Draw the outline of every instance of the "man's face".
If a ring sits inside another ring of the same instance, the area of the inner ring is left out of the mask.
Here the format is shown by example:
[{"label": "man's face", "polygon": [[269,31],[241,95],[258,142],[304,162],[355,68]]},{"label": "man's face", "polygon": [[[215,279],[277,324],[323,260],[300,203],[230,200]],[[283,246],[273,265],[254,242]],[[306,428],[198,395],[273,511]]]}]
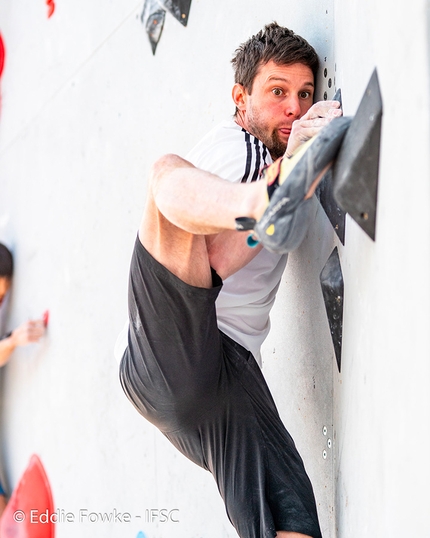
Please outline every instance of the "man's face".
[{"label": "man's face", "polygon": [[290,65],[279,65],[271,61],[260,67],[254,80],[251,95],[244,89],[244,102],[243,109],[238,107],[242,126],[265,144],[274,159],[283,155],[287,146],[293,122],[303,116],[313,104],[314,88],[314,77],[311,69],[303,64],[298,63]]},{"label": "man's face", "polygon": [[9,290],[10,286],[10,279],[6,277],[0,277],[0,307],[3,302],[6,295]]}]

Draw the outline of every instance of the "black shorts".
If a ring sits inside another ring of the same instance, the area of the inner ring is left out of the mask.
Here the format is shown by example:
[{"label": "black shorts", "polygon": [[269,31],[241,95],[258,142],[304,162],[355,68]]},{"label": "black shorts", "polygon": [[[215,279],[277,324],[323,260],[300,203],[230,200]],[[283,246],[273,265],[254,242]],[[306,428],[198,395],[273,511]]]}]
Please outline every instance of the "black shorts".
[{"label": "black shorts", "polygon": [[194,287],[184,283],[155,260],[137,239],[131,263],[129,290],[129,313],[130,317],[129,344],[121,361],[120,378],[123,389],[138,411],[153,424],[188,458],[213,474],[226,507],[228,516],[241,538],[273,538],[278,530],[293,531],[317,538],[321,537],[312,487],[294,443],[282,422],[260,369],[250,352],[219,331],[217,327],[215,301],[222,285],[221,278],[213,271],[213,288],[207,289]]}]

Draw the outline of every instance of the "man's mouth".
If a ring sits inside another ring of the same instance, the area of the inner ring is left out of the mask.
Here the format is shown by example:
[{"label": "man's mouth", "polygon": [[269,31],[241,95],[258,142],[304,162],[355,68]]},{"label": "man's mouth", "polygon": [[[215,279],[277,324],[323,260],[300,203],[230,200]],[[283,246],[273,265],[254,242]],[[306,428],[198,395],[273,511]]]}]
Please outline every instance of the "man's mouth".
[{"label": "man's mouth", "polygon": [[280,134],[288,138],[291,133],[291,128],[283,127],[284,128],[279,128],[279,130]]}]

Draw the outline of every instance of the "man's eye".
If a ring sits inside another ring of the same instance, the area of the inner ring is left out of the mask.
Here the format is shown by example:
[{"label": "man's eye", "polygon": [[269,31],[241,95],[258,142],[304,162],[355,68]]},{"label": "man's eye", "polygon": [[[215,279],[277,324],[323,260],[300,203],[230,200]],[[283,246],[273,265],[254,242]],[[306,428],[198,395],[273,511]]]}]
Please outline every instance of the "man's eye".
[{"label": "man's eye", "polygon": [[299,96],[301,97],[299,98],[305,99],[309,98],[311,96],[310,92],[306,91],[301,91],[303,92],[300,92]]},{"label": "man's eye", "polygon": [[282,89],[278,88],[274,88],[272,91],[272,93],[277,96],[283,95],[281,94],[283,93]]}]

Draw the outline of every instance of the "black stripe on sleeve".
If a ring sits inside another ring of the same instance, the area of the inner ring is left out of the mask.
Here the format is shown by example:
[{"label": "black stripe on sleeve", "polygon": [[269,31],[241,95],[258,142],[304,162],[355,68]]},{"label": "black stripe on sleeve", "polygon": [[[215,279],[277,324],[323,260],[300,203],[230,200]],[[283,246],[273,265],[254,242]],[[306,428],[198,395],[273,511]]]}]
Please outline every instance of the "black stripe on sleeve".
[{"label": "black stripe on sleeve", "polygon": [[268,165],[267,164],[266,157],[267,159],[267,148],[263,143],[263,158],[264,166]]},{"label": "black stripe on sleeve", "polygon": [[256,181],[259,177],[261,170],[267,163],[268,151],[266,146],[257,138],[243,128],[241,129],[244,134],[246,147],[246,156],[245,171],[241,181],[243,183]]},{"label": "black stripe on sleeve", "polygon": [[250,173],[252,160],[252,148],[250,140],[250,135],[246,130],[242,128],[242,133],[243,131],[245,135],[246,151],[246,160],[245,171],[243,176],[241,180],[241,182],[247,182]]},{"label": "black stripe on sleeve", "polygon": [[256,158],[255,163],[254,172],[251,179],[252,183],[258,179],[260,170],[261,168],[261,161],[260,144],[261,144],[260,140],[255,137],[254,138],[254,142]]}]

